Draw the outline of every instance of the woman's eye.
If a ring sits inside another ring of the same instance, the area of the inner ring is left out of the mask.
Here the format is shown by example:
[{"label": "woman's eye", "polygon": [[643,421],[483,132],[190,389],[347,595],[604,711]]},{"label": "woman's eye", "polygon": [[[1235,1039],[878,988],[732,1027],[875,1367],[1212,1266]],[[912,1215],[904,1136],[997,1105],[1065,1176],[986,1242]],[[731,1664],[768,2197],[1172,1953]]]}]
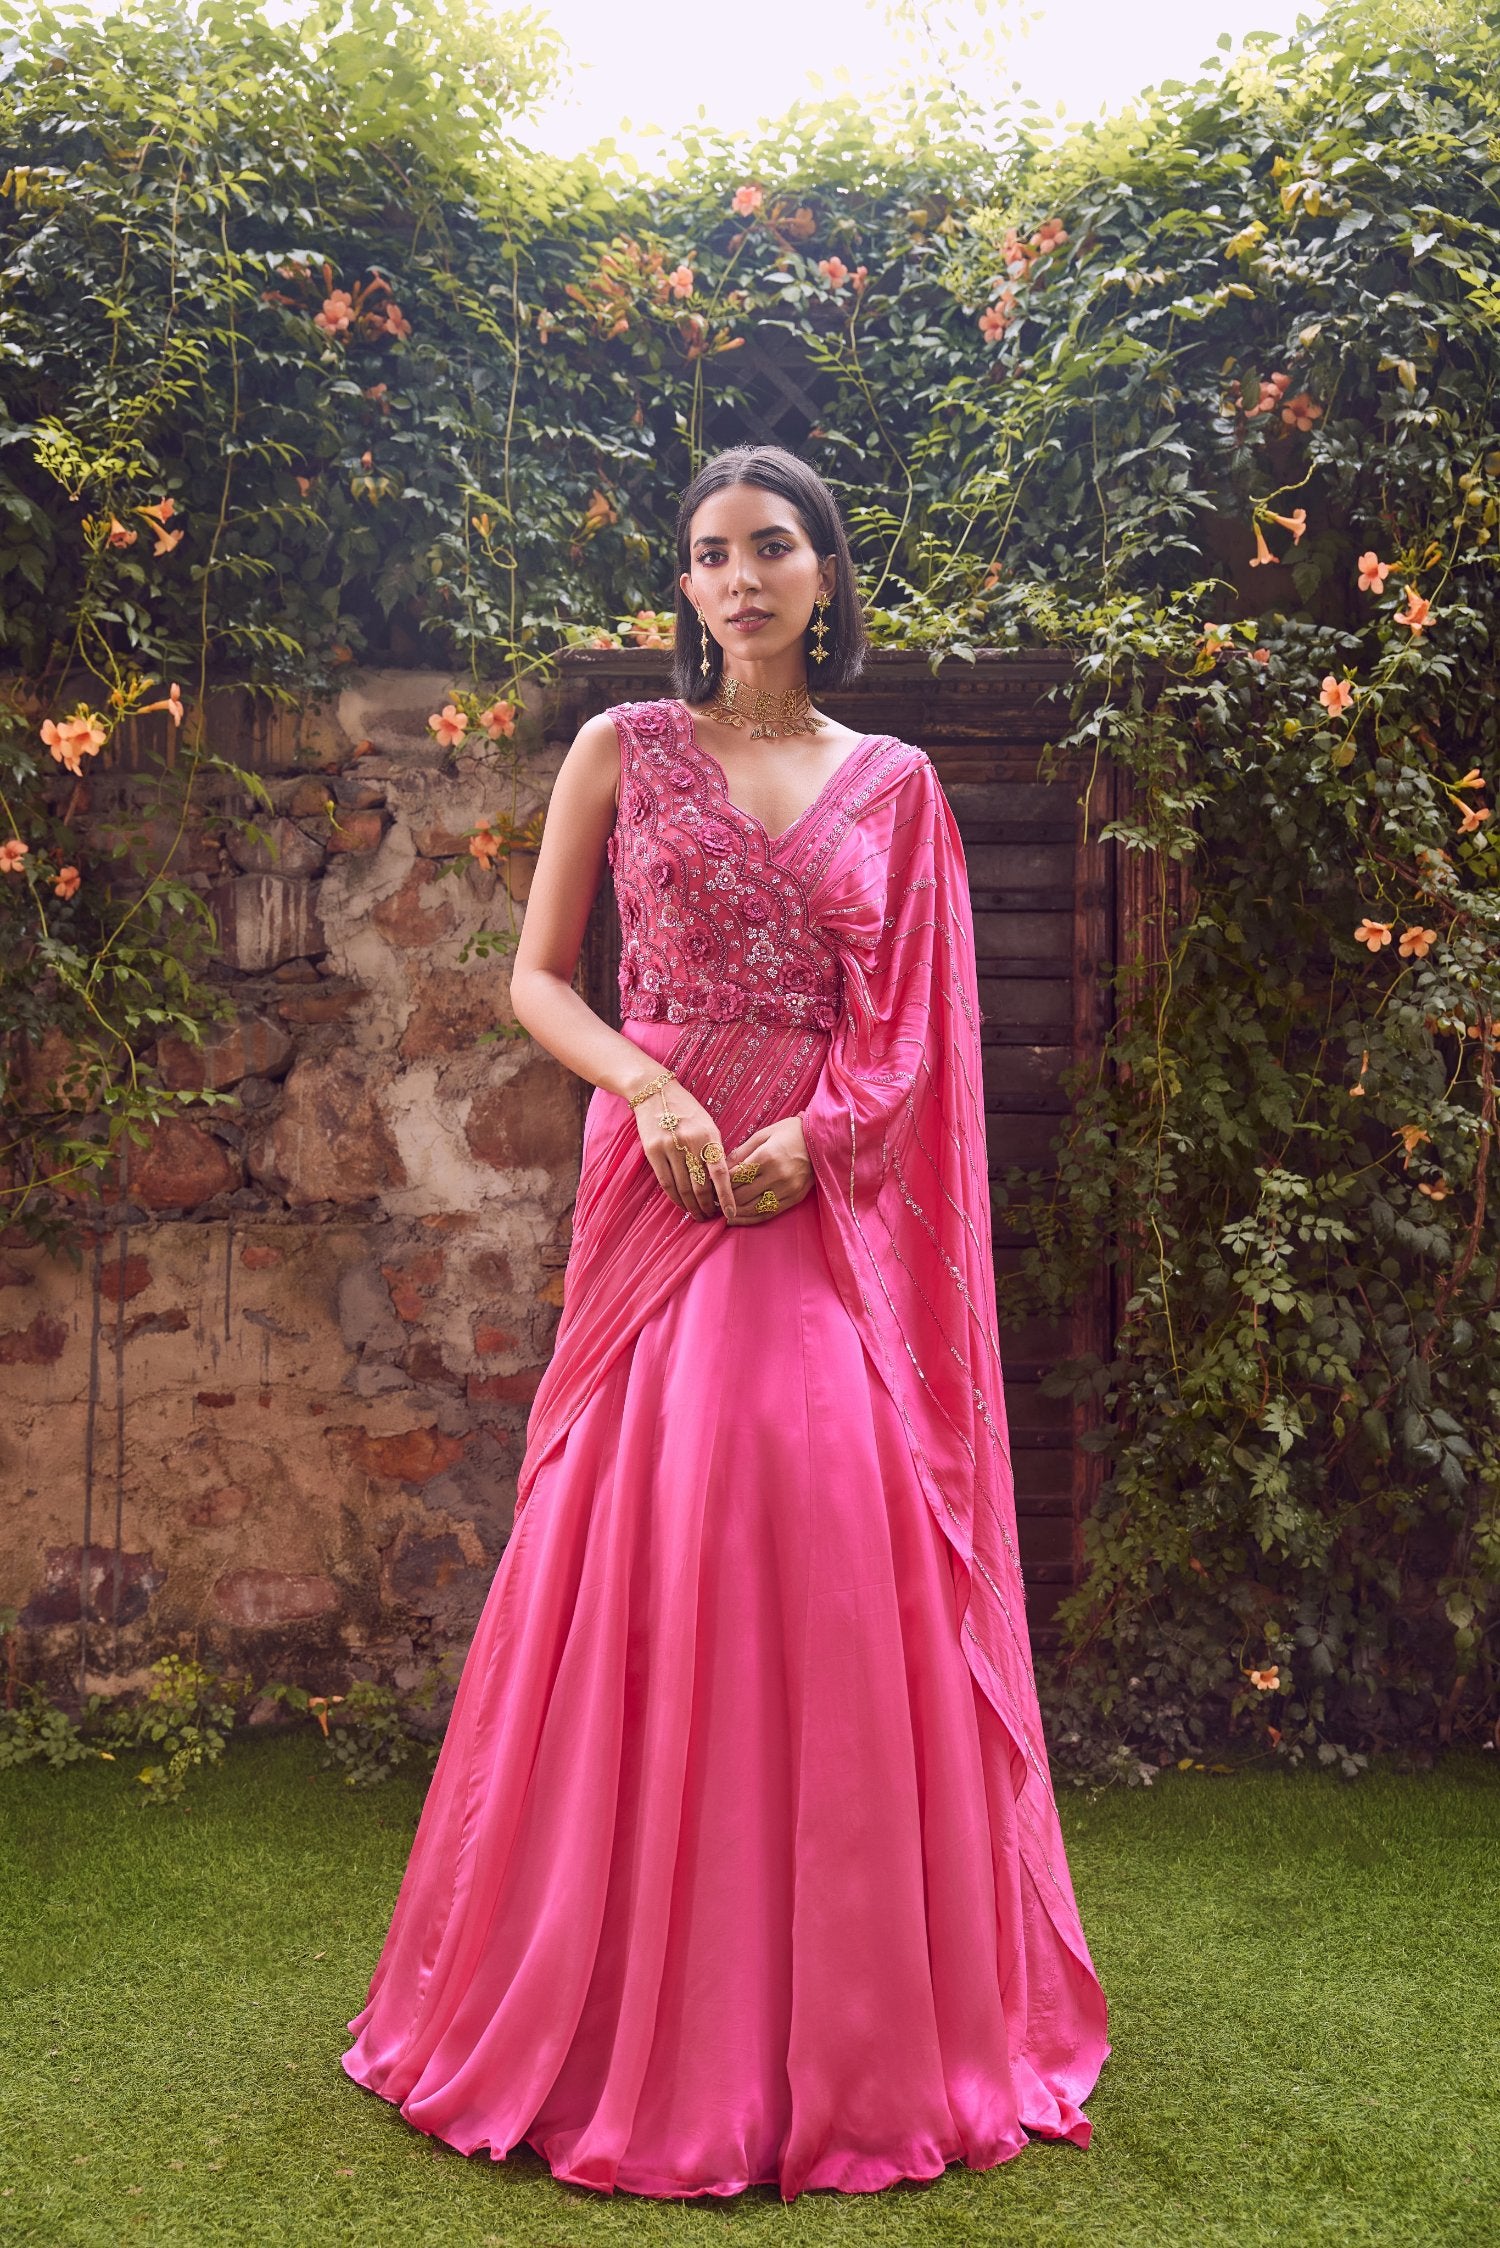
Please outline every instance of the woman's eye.
[{"label": "woman's eye", "polygon": [[[785,541],[773,541],[760,551],[767,556],[778,556],[791,550],[790,543]],[[699,562],[705,566],[721,562],[724,558],[722,553],[712,552],[699,555]]]}]

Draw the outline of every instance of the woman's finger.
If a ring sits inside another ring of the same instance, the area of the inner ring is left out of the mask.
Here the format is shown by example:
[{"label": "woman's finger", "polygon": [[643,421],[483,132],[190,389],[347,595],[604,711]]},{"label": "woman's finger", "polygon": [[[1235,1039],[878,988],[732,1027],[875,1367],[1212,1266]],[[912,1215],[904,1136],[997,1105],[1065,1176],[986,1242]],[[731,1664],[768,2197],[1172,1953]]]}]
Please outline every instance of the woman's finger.
[{"label": "woman's finger", "polygon": [[669,1199],[681,1206],[681,1193],[670,1162],[665,1152],[647,1149],[647,1153],[652,1172]]},{"label": "woman's finger", "polygon": [[712,1117],[695,1103],[692,1111],[681,1118],[675,1137],[678,1144],[673,1153],[680,1159],[687,1182],[686,1191],[691,1199],[690,1206],[706,1217],[722,1216],[724,1201],[729,1193],[727,1167],[721,1155],[714,1164],[705,1163],[702,1149],[721,1145]]},{"label": "woman's finger", "polygon": [[680,1142],[680,1140],[669,1145],[665,1152],[671,1168],[674,1184],[674,1197],[685,1210],[696,1216],[701,1214],[699,1199],[689,1179],[685,1148]]},{"label": "woman's finger", "polygon": [[690,1177],[687,1151],[697,1137],[696,1104],[683,1103],[684,1108],[690,1104],[696,1114],[674,1117],[670,1126],[664,1130],[653,1115],[648,1132],[642,1119],[642,1143],[654,1175],[672,1202],[696,1216],[718,1214],[718,1198],[711,1194],[705,1202],[703,1191],[695,1188]]},{"label": "woman's finger", "polygon": [[688,1172],[688,1191],[693,1199],[692,1205],[699,1214],[705,1217],[715,1217],[721,1214],[718,1189],[708,1167],[702,1163],[699,1148],[708,1141],[687,1143],[696,1163],[696,1169]]},{"label": "woman's finger", "polygon": [[[763,1127],[733,1150],[722,1151],[715,1161],[703,1161],[702,1149],[722,1145],[712,1118],[694,1104],[692,1114],[680,1114],[673,1137],[661,1139],[647,1149],[654,1174],[677,1205],[700,1217],[723,1216],[728,1223],[761,1222],[769,1213],[751,1213],[754,1199],[769,1182],[769,1173],[762,1167],[754,1181],[744,1185],[734,1181],[731,1174],[739,1163],[753,1158],[765,1144],[768,1127]],[[695,1181],[689,1159],[702,1170],[701,1183]]]},{"label": "woman's finger", "polygon": [[[731,1218],[734,1206],[734,1189],[729,1176],[730,1164],[713,1120],[705,1111],[700,1124],[685,1133],[689,1143],[704,1166],[706,1175],[700,1191],[709,1214]],[[710,1148],[718,1148],[718,1155],[710,1161],[704,1151]]]},{"label": "woman's finger", "polygon": [[697,1215],[706,1217],[719,1216],[718,1193],[699,1155],[699,1148],[713,1141],[712,1127],[700,1115],[683,1119],[678,1128],[672,1150],[674,1166],[679,1169],[687,1207]]},{"label": "woman's finger", "polygon": [[737,1211],[736,1222],[759,1224],[778,1212],[759,1212],[753,1207],[760,1195],[770,1188],[784,1201],[781,1179],[782,1166],[775,1155],[766,1153],[770,1127],[763,1127],[733,1150],[730,1160],[731,1173],[747,1163],[754,1164],[754,1175],[750,1180],[734,1180]]},{"label": "woman's finger", "polygon": [[646,1144],[646,1151],[654,1173],[668,1196],[679,1208],[696,1211],[697,1204],[689,1185],[685,1157],[678,1132],[675,1138],[656,1130]]},{"label": "woman's finger", "polygon": [[[789,1205],[784,1187],[771,1169],[762,1171],[753,1181],[740,1183],[735,1187],[738,1223],[760,1224],[777,1215]],[[758,1198],[769,1189],[778,1195],[778,1209],[762,1211],[755,1209]]]},{"label": "woman's finger", "polygon": [[733,1196],[728,1184],[727,1167],[721,1155],[715,1163],[705,1162],[701,1152],[703,1147],[720,1144],[710,1135],[695,1144],[703,1170],[702,1182],[699,1191],[703,1198],[707,1214],[718,1219],[725,1215],[725,1205]]}]

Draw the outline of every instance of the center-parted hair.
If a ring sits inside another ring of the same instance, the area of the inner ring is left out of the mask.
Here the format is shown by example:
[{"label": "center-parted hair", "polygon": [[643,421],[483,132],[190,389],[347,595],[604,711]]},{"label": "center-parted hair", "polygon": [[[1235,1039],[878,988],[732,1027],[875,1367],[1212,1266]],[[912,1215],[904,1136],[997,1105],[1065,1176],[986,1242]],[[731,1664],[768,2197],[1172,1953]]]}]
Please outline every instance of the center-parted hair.
[{"label": "center-parted hair", "polygon": [[[776,445],[745,445],[727,449],[703,464],[681,497],[676,528],[678,578],[692,569],[691,534],[694,517],[705,500],[731,486],[752,485],[778,496],[795,511],[818,558],[836,560],[836,585],[824,617],[826,657],[822,663],[813,662],[809,619],[808,681],[811,692],[848,688],[862,674],[868,641],[846,530],[835,497],[814,469],[787,449]],[[712,631],[708,637],[709,673],[701,671],[702,638],[697,608],[678,582],[676,590],[673,683],[678,698],[691,703],[705,702],[715,692],[722,674],[722,650]]]}]

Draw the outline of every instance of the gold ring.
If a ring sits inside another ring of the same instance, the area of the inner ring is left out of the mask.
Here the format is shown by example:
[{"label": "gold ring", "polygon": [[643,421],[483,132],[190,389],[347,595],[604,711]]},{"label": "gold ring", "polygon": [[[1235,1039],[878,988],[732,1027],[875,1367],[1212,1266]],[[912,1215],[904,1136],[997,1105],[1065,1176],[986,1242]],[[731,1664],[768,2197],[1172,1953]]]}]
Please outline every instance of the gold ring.
[{"label": "gold ring", "polygon": [[717,1141],[712,1139],[699,1151],[702,1160],[706,1163],[714,1163],[722,1160],[724,1151]]},{"label": "gold ring", "polygon": [[757,1212],[773,1212],[779,1209],[779,1201],[774,1189],[767,1187],[756,1200],[754,1207]]},{"label": "gold ring", "polygon": [[747,1159],[731,1169],[730,1176],[731,1184],[750,1183],[757,1175],[760,1167],[756,1159]]},{"label": "gold ring", "polygon": [[707,1175],[706,1168],[698,1159],[691,1149],[683,1148],[690,1183],[696,1188],[705,1182]]}]

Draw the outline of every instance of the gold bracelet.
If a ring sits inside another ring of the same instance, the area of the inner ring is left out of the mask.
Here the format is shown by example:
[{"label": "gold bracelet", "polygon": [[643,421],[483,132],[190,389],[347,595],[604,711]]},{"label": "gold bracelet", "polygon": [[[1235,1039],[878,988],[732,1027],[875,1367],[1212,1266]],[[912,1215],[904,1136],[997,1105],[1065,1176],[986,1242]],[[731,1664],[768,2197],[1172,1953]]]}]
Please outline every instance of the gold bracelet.
[{"label": "gold bracelet", "polygon": [[668,1068],[636,1093],[625,1096],[633,1108],[640,1106],[644,1101],[670,1081],[675,1081],[675,1073]]}]

